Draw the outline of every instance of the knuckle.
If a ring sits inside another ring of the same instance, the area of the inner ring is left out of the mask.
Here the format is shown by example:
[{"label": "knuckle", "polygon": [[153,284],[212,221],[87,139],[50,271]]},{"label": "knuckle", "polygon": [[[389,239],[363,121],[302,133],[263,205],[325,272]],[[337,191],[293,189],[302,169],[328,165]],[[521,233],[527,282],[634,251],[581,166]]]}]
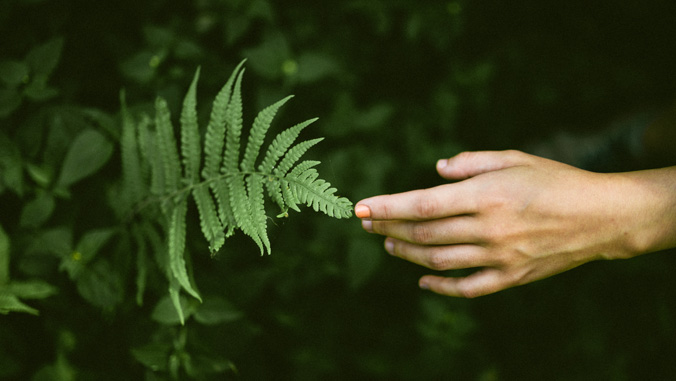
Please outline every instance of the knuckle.
[{"label": "knuckle", "polygon": [[421,244],[426,244],[431,242],[433,238],[433,233],[428,227],[423,224],[414,224],[411,228],[411,238],[413,242]]},{"label": "knuckle", "polygon": [[428,267],[434,270],[447,270],[449,267],[449,260],[447,256],[442,253],[432,253],[428,259]]},{"label": "knuckle", "polygon": [[429,193],[425,192],[418,199],[415,205],[415,212],[418,217],[424,219],[434,216],[438,208],[438,204],[435,198],[432,197]]},{"label": "knuckle", "polygon": [[466,282],[459,282],[457,285],[456,291],[460,297],[468,299],[472,299],[483,295],[478,288],[472,286]]}]

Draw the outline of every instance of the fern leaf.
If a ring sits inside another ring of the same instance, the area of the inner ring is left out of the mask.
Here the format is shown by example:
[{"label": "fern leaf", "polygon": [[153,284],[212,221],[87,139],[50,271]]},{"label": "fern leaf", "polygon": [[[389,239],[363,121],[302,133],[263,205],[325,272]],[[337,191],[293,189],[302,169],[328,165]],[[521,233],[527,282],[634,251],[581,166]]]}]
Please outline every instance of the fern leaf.
[{"label": "fern leaf", "polygon": [[265,181],[265,186],[268,196],[279,206],[282,213],[285,213],[287,208],[286,207],[281,190],[281,184],[279,180],[271,176],[267,176],[267,181]]},{"label": "fern leaf", "polygon": [[141,170],[143,171],[143,177],[146,178],[150,177],[151,181],[150,188],[150,192],[155,195],[159,195],[160,191],[163,187],[164,180],[163,169],[159,152],[156,142],[156,133],[150,130],[151,120],[147,115],[143,115],[140,121],[136,126],[138,138],[138,146],[140,150],[142,162]]},{"label": "fern leaf", "polygon": [[139,150],[135,123],[128,111],[124,92],[121,92],[122,116],[122,128],[120,140],[121,150],[122,174],[122,180],[123,194],[127,195],[127,205],[125,206],[128,210],[135,204],[141,201],[144,196],[144,189],[141,161],[139,155]]},{"label": "fern leaf", "polygon": [[184,172],[184,178],[193,183],[197,182],[199,178],[199,170],[201,158],[200,143],[200,137],[197,117],[196,104],[196,88],[200,73],[200,69],[198,68],[188,91],[184,99],[180,120],[181,126],[181,149]]},{"label": "fern leaf", "polygon": [[318,118],[314,118],[298,124],[285,130],[278,134],[268,148],[264,157],[264,158],[258,168],[262,173],[271,173],[273,168],[279,159],[284,155],[303,129],[318,120]]},{"label": "fern leaf", "polygon": [[231,98],[232,86],[239,72],[245,61],[241,61],[233,72],[214,100],[210,117],[205,136],[205,166],[202,174],[204,179],[208,179],[216,177],[220,173],[225,137],[226,115],[226,110]]},{"label": "fern leaf", "polygon": [[206,184],[203,183],[197,186],[196,186],[192,193],[194,199],[197,206],[202,231],[207,241],[209,242],[212,255],[221,248],[225,240],[225,236],[223,232],[223,227],[221,223],[215,206]]},{"label": "fern leaf", "polygon": [[297,198],[291,190],[291,186],[287,180],[283,179],[280,181],[284,202],[292,209],[300,213],[300,210],[297,205],[299,202]]},{"label": "fern leaf", "polygon": [[216,200],[218,215],[224,230],[228,230],[225,234],[226,238],[232,235],[237,225],[230,203],[231,201],[229,188],[226,181],[218,181],[216,182],[212,182],[210,186],[214,195],[215,200]]},{"label": "fern leaf", "polygon": [[186,230],[187,198],[182,198],[173,208],[168,228],[168,240],[169,266],[172,274],[176,279],[184,290],[197,299],[201,301],[200,296],[192,286],[188,275],[184,255]]},{"label": "fern leaf", "polygon": [[137,261],[136,262],[136,284],[137,288],[136,297],[136,302],[138,306],[143,306],[143,299],[146,287],[147,279],[147,245],[146,241],[141,233],[142,229],[138,226],[132,226],[131,232],[133,237],[136,242]]},{"label": "fern leaf", "polygon": [[305,160],[299,164],[294,167],[289,174],[291,176],[299,176],[303,173],[312,168],[322,163],[320,161],[310,160]]},{"label": "fern leaf", "polygon": [[310,148],[318,143],[324,139],[322,138],[318,138],[299,143],[295,146],[290,149],[282,159],[279,164],[275,169],[275,174],[278,176],[283,177],[291,168],[302,156]]},{"label": "fern leaf", "polygon": [[245,175],[240,174],[227,177],[227,182],[229,190],[231,208],[238,227],[247,235],[250,236],[259,247],[261,254],[264,254],[264,245],[263,240],[259,234],[259,230],[252,216],[252,210],[246,188],[244,179]]},{"label": "fern leaf", "polygon": [[155,104],[156,111],[155,122],[157,137],[157,142],[163,169],[164,179],[163,188],[160,193],[163,194],[168,194],[176,191],[179,186],[179,178],[181,171],[171,119],[171,115],[165,100],[158,97]]},{"label": "fern leaf", "polygon": [[280,107],[294,96],[289,96],[260,111],[255,119],[252,127],[250,133],[244,156],[241,165],[241,171],[250,172],[254,170],[254,166],[264,140],[266,134],[269,128],[271,123]]},{"label": "fern leaf", "polygon": [[330,183],[322,179],[318,179],[318,173],[314,167],[306,170],[298,176],[287,176],[291,191],[298,201],[312,207],[316,211],[320,211],[331,217],[342,218],[346,218],[352,216],[352,204],[347,198],[335,196],[336,188],[331,187]]},{"label": "fern leaf", "polygon": [[175,277],[171,277],[169,284],[169,290],[168,290],[171,302],[176,311],[180,321],[181,325],[185,325],[185,317],[181,303],[180,298],[180,290],[181,286],[179,282]]},{"label": "fern leaf", "polygon": [[271,252],[271,247],[267,232],[267,218],[264,206],[264,194],[262,178],[260,175],[249,175],[246,180],[248,194],[249,208],[251,218],[256,228],[257,233],[269,255]]},{"label": "fern leaf", "polygon": [[244,72],[244,68],[239,74],[235,83],[231,100],[226,110],[226,144],[224,156],[223,166],[221,170],[222,173],[234,173],[238,172],[238,165],[240,153],[240,139],[242,127],[242,109],[241,86],[242,79]]}]

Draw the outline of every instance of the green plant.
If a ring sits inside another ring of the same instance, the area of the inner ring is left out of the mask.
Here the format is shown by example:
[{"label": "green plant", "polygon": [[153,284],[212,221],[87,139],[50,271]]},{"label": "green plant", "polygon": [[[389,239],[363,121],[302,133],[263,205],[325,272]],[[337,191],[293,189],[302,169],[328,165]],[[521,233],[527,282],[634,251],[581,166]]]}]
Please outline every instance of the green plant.
[{"label": "green plant", "polygon": [[[208,242],[212,255],[222,247],[226,238],[239,229],[254,240],[262,254],[271,252],[264,201],[264,189],[280,208],[281,212],[278,217],[288,216],[288,209],[299,211],[298,204],[305,204],[332,217],[345,218],[352,215],[352,204],[347,198],[335,196],[336,189],[319,177],[315,167],[320,161],[299,161],[306,151],[323,139],[313,139],[294,144],[301,131],[317,119],[311,119],[296,125],[278,134],[268,147],[260,163],[256,165],[269,127],[279,108],[292,97],[287,97],[262,110],[254,121],[242,156],[240,146],[240,136],[243,128],[241,87],[244,70],[241,61],[215,99],[202,145],[196,109],[196,89],[200,72],[198,68],[184,101],[180,119],[180,161],[169,109],[165,100],[160,97],[156,99],[154,122],[144,115],[137,124],[127,109],[123,106],[123,126],[121,139],[122,167],[122,183],[119,194],[120,216],[139,225],[132,231],[148,231],[148,225],[158,221],[165,233],[166,244],[155,248],[158,253],[167,253],[166,259],[160,260],[170,284],[171,299],[183,324],[184,317],[179,298],[180,289],[201,300],[196,288],[191,281],[184,257],[188,200],[191,195],[198,211],[202,233]],[[145,250],[147,238],[138,233],[135,237],[138,249]],[[161,208],[161,218],[152,207],[157,205]]]}]

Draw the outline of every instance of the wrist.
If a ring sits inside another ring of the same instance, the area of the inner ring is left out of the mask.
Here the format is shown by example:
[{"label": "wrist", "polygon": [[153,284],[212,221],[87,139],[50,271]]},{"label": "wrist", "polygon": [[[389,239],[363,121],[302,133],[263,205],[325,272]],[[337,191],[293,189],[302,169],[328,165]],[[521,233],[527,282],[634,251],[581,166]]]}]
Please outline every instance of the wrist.
[{"label": "wrist", "polygon": [[622,193],[623,205],[617,206],[625,209],[624,217],[626,221],[620,222],[623,227],[620,231],[622,246],[623,257],[632,257],[669,248],[676,246],[676,167],[623,173],[615,175],[622,185],[617,189]]}]

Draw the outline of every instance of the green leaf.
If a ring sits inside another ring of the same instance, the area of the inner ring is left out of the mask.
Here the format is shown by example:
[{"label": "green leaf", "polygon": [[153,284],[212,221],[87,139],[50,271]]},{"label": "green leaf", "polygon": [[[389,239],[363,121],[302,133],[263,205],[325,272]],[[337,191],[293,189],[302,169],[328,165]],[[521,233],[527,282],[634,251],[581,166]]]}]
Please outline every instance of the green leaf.
[{"label": "green leaf", "polygon": [[289,61],[291,57],[291,50],[287,41],[281,33],[276,33],[265,36],[261,44],[244,52],[244,55],[250,59],[252,69],[257,73],[265,78],[274,80],[280,78],[284,73],[283,67],[285,62]]},{"label": "green leaf", "polygon": [[259,237],[267,250],[268,254],[271,254],[271,245],[267,233],[267,217],[265,213],[264,202],[264,191],[261,176],[257,175],[251,175],[246,178],[249,206],[248,208],[251,219],[255,226]]},{"label": "green leaf", "polygon": [[298,124],[278,134],[268,148],[264,157],[264,158],[258,168],[262,173],[270,174],[277,161],[284,155],[303,129],[319,119],[315,118]]},{"label": "green leaf", "polygon": [[251,205],[247,193],[244,179],[244,175],[238,174],[227,178],[232,211],[238,227],[247,235],[252,238],[259,247],[261,254],[264,254],[264,245],[263,241],[259,235],[259,230],[253,218],[252,214]]},{"label": "green leaf", "polygon": [[241,318],[245,315],[228,301],[219,297],[208,297],[210,298],[205,298],[204,303],[198,306],[194,314],[195,320],[204,325],[214,325],[232,322]]},{"label": "green leaf", "polygon": [[156,114],[155,119],[155,125],[157,133],[157,142],[159,154],[163,168],[164,184],[164,189],[160,189],[162,194],[172,193],[178,189],[181,171],[173,128],[171,121],[171,116],[166,101],[158,96],[155,103]]},{"label": "green leaf", "polygon": [[142,306],[147,280],[147,261],[148,263],[147,254],[147,244],[141,232],[141,228],[139,227],[133,226],[131,230],[136,243],[136,272],[137,270],[136,283],[137,288],[136,297],[137,305]]},{"label": "green leaf", "polygon": [[340,218],[346,218],[352,216],[352,204],[348,199],[334,195],[336,189],[329,186],[331,184],[322,179],[318,179],[318,174],[314,167],[306,170],[301,174],[297,176],[293,173],[287,177],[293,194],[298,201],[312,207],[316,211],[320,211],[331,217]]},{"label": "green leaf", "polygon": [[226,141],[222,173],[234,173],[238,172],[240,151],[240,139],[243,121],[242,120],[242,106],[241,87],[242,77],[244,73],[244,68],[238,76],[234,86],[232,97],[226,111]]},{"label": "green leaf", "polygon": [[28,54],[25,61],[35,74],[48,76],[58,64],[64,43],[64,39],[61,37],[55,37],[47,42],[32,49]]},{"label": "green leaf", "polygon": [[253,171],[258,156],[266,134],[279,108],[287,102],[293,96],[289,96],[262,110],[257,116],[250,131],[250,134],[241,167],[242,171]]},{"label": "green leaf", "polygon": [[41,280],[34,280],[30,281],[15,281],[6,286],[10,293],[22,299],[43,299],[48,297],[57,293],[57,288]]},{"label": "green leaf", "polygon": [[336,62],[336,60],[329,56],[324,54],[308,52],[301,55],[298,59],[298,67],[297,76],[299,81],[303,83],[308,83],[315,82],[329,76],[340,73],[340,68]]},{"label": "green leaf", "polygon": [[[193,314],[194,310],[190,305],[188,301],[185,297],[181,296],[178,298],[180,307],[178,311],[170,295],[165,295],[154,308],[151,315],[152,320],[165,325],[173,325],[184,324],[184,321],[188,319]],[[179,311],[182,316],[179,316]]]},{"label": "green leaf", "polygon": [[283,158],[275,169],[275,174],[280,177],[285,175],[292,167],[310,148],[323,140],[323,138],[317,138],[299,143],[295,146],[290,149]]},{"label": "green leaf", "polygon": [[16,89],[10,88],[0,88],[0,118],[4,118],[10,115],[20,106],[22,102],[22,98],[20,94]]},{"label": "green leaf", "polygon": [[171,348],[171,346],[167,344],[157,343],[152,343],[139,348],[134,348],[131,350],[132,354],[136,360],[154,372],[165,371],[167,367],[168,358]]},{"label": "green leaf", "polygon": [[23,181],[23,161],[17,145],[8,137],[4,133],[0,133],[0,188],[3,184],[8,188],[18,195],[23,197],[23,190],[24,186]]},{"label": "green leaf", "polygon": [[122,128],[120,140],[120,144],[122,167],[122,194],[127,205],[123,206],[128,209],[142,200],[145,195],[145,190],[143,178],[141,161],[139,155],[139,146],[137,130],[133,119],[127,109],[125,94],[122,90],[120,95],[120,99],[122,107]]},{"label": "green leaf", "polygon": [[57,187],[62,187],[66,188],[86,177],[93,174],[106,164],[113,152],[113,146],[107,138],[97,131],[92,129],[84,129],[75,139],[69,148],[62,166],[60,176],[57,182]]},{"label": "green leaf", "polygon": [[109,240],[115,232],[115,230],[110,228],[105,228],[103,229],[96,229],[86,232],[81,238],[76,246],[75,251],[80,254],[81,260],[85,264],[93,259],[99,251]]},{"label": "green leaf", "polygon": [[217,181],[211,182],[211,188],[218,207],[218,215],[223,228],[228,230],[225,234],[226,238],[232,234],[237,225],[231,205],[230,191],[227,181]]},{"label": "green leaf", "polygon": [[191,284],[189,279],[184,256],[185,244],[186,226],[187,200],[184,198],[174,207],[170,222],[168,234],[169,266],[173,275],[185,291],[197,299],[201,301],[200,296]]},{"label": "green leaf", "polygon": [[201,158],[200,143],[200,138],[196,107],[196,88],[200,72],[199,67],[195,73],[194,78],[184,99],[180,122],[181,122],[181,148],[184,172],[184,178],[193,183],[197,182],[199,178],[199,170]]},{"label": "green leaf", "polygon": [[36,255],[51,254],[58,258],[61,258],[71,252],[73,247],[72,240],[72,228],[63,226],[40,231],[36,234],[30,237],[30,242],[25,252],[28,255]]},{"label": "green leaf", "polygon": [[108,261],[99,259],[92,265],[85,267],[76,280],[77,289],[81,296],[91,304],[106,311],[112,311],[117,305],[123,301],[124,291],[124,286],[122,282],[122,276],[112,267]]},{"label": "green leaf", "polygon": [[54,198],[50,193],[42,192],[37,198],[25,204],[20,216],[19,223],[20,226],[26,228],[35,228],[40,226],[46,222],[51,216],[55,207],[55,202]]},{"label": "green leaf", "polygon": [[10,261],[10,254],[11,242],[9,237],[6,233],[2,226],[0,224],[0,287],[5,284],[9,283],[10,277],[9,269]]},{"label": "green leaf", "polygon": [[0,79],[8,85],[11,86],[17,86],[24,82],[27,78],[29,73],[29,69],[27,65],[23,62],[17,61],[2,61],[0,64]]},{"label": "green leaf", "polygon": [[212,254],[219,250],[225,242],[225,236],[223,232],[223,228],[219,219],[217,210],[206,184],[201,184],[196,186],[192,193],[197,206],[200,220],[200,225],[203,233],[210,245],[210,250]]},{"label": "green leaf", "polygon": [[0,314],[7,314],[11,312],[21,312],[30,314],[35,315],[39,314],[37,310],[25,304],[19,300],[16,296],[11,294],[4,290],[0,286]]},{"label": "green leaf", "polygon": [[219,175],[222,162],[223,150],[225,138],[227,108],[230,101],[233,83],[245,61],[241,61],[234,70],[226,83],[216,96],[213,103],[211,114],[205,137],[205,167],[202,175],[204,179],[211,179]]}]

